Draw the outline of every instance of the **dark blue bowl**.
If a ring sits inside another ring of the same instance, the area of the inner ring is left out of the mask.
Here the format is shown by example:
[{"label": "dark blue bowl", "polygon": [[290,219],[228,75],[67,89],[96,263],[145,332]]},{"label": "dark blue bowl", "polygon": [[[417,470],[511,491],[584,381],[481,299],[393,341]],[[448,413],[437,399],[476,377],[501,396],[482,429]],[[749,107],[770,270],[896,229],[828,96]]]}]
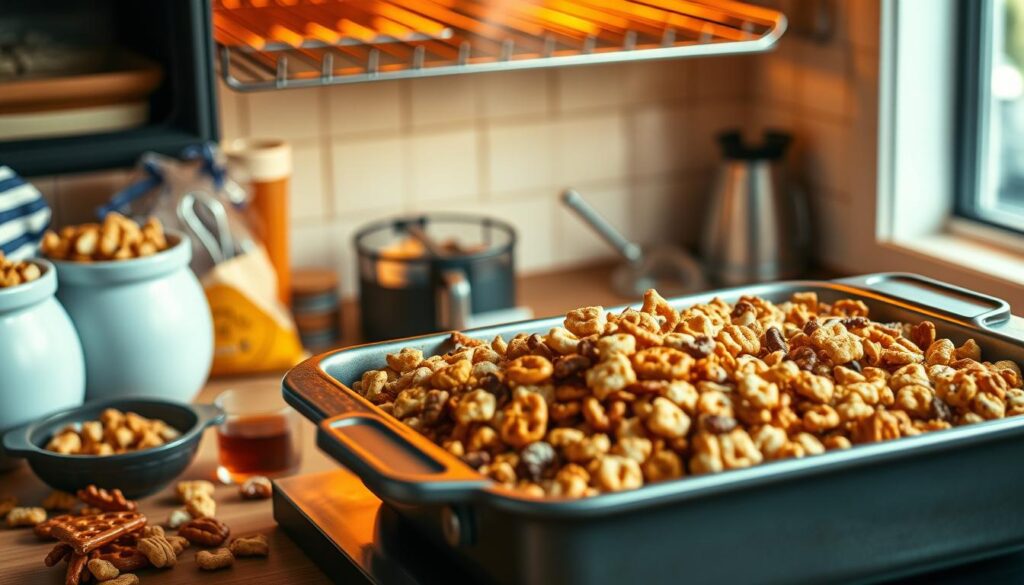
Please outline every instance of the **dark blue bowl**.
[{"label": "dark blue bowl", "polygon": [[[156,399],[117,399],[93,403],[56,413],[40,420],[9,431],[3,436],[3,446],[8,456],[25,458],[36,475],[51,487],[73,493],[77,490],[91,484],[106,488],[120,488],[128,498],[138,498],[154,493],[167,485],[182,473],[195,457],[204,429],[223,420],[224,413],[214,405],[201,404],[191,405]],[[107,408],[115,408],[122,411],[132,411],[148,418],[160,419],[181,432],[181,437],[155,448],[107,456],[83,455],[63,455],[44,449],[52,435],[68,424],[98,419],[101,412]]]}]

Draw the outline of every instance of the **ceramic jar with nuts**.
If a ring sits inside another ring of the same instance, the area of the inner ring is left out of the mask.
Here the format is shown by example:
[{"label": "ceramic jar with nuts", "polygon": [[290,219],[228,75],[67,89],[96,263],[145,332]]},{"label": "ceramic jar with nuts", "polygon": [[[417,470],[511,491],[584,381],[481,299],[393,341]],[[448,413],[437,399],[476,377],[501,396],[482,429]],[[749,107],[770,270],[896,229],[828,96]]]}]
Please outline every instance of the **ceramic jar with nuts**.
[{"label": "ceramic jar with nuts", "polygon": [[165,233],[157,220],[151,220],[142,225],[115,213],[109,213],[103,223],[67,227],[58,232],[48,232],[43,239],[40,251],[55,264],[61,283],[58,296],[73,321],[80,337],[86,364],[86,397],[90,400],[140,396],[150,396],[187,402],[198,392],[207,377],[213,356],[212,318],[200,283],[189,269],[191,254],[190,240],[177,233]]},{"label": "ceramic jar with nuts", "polygon": [[[85,372],[82,348],[77,334],[67,313],[55,297],[57,275],[53,265],[45,260],[34,260],[26,262],[10,262],[0,257],[0,374],[0,435],[8,429],[31,421],[53,411],[73,407],[82,403],[85,390]],[[0,453],[0,469],[11,467],[11,462]]]}]

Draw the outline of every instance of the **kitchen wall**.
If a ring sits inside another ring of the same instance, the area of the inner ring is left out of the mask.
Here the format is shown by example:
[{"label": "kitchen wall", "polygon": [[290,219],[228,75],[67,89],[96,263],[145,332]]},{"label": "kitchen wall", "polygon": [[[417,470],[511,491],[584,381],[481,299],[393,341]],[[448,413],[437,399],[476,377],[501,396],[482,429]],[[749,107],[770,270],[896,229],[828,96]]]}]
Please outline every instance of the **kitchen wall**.
[{"label": "kitchen wall", "polygon": [[[787,35],[773,54],[502,73],[239,95],[221,87],[221,119],[224,137],[272,136],[290,139],[295,149],[295,176],[292,189],[292,253],[294,265],[333,265],[341,271],[346,294],[353,293],[351,237],[367,221],[396,213],[441,210],[479,212],[506,218],[520,231],[518,258],[522,272],[538,272],[613,256],[608,247],[558,204],[559,190],[572,185],[631,237],[645,243],[672,241],[693,246],[699,235],[703,204],[719,156],[713,135],[722,128],[776,126],[793,130],[798,138],[790,163],[809,192],[820,243],[818,258],[839,269],[848,253],[843,244],[850,230],[874,228],[871,218],[857,218],[853,200],[873,196],[878,52],[878,0],[832,2],[839,10],[834,38],[823,44]],[[55,205],[58,223],[83,221],[99,201],[128,180],[127,170],[39,179],[38,183]]]}]

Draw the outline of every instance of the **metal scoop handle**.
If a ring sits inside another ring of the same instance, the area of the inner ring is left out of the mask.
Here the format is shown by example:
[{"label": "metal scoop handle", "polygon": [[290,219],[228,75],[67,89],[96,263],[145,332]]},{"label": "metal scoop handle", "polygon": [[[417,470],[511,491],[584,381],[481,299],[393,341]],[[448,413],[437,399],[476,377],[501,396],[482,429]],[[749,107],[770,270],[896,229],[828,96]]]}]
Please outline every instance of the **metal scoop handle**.
[{"label": "metal scoop handle", "polygon": [[640,246],[628,240],[603,217],[585,201],[579,193],[573,189],[566,189],[562,195],[562,200],[565,205],[572,210],[586,223],[592,228],[629,262],[637,262],[641,260],[643,255]]}]

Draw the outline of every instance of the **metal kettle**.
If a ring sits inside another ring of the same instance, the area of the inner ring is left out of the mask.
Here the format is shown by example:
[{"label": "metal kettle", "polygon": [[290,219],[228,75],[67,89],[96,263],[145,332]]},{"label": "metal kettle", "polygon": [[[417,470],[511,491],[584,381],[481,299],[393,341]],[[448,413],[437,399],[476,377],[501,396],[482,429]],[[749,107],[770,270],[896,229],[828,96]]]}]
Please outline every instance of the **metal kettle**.
[{"label": "metal kettle", "polygon": [[731,130],[719,134],[718,138],[724,157],[708,207],[702,236],[701,253],[708,277],[718,285],[734,285],[777,280],[799,276],[805,268],[809,238],[809,218],[806,202],[802,194],[787,184],[781,162],[791,141],[790,134],[776,131],[766,131],[761,145],[746,145],[739,130]]}]

